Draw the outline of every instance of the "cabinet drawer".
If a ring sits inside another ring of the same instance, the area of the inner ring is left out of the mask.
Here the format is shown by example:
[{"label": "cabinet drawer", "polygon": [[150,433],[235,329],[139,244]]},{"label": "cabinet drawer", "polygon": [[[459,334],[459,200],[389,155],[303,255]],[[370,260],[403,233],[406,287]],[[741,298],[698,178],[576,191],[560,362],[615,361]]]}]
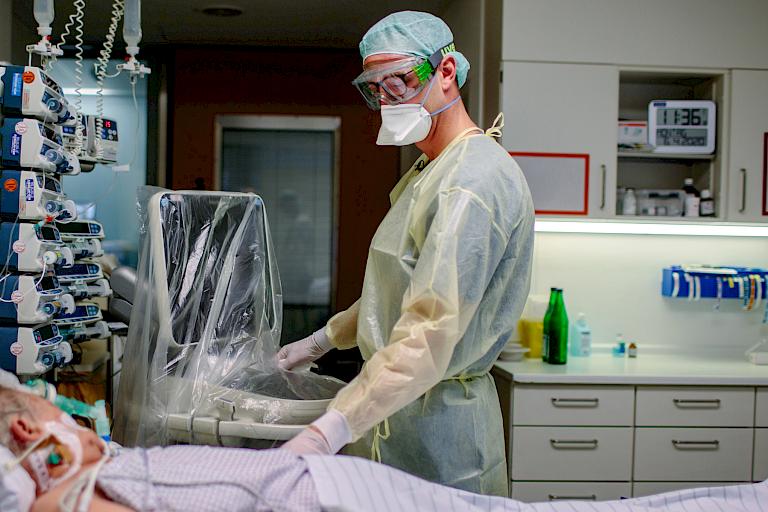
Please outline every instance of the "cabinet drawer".
[{"label": "cabinet drawer", "polygon": [[633,422],[634,391],[632,387],[610,386],[515,386],[513,397],[513,424],[518,425],[631,426]]},{"label": "cabinet drawer", "polygon": [[642,482],[633,484],[633,497],[640,497],[686,489],[690,489],[731,485],[735,485],[731,482]]},{"label": "cabinet drawer", "polygon": [[722,429],[710,428],[638,428],[635,432],[635,450],[634,479],[640,481],[728,481],[732,482],[747,481],[751,478],[752,443],[753,429],[743,428]]},{"label": "cabinet drawer", "polygon": [[525,502],[540,502],[570,500],[601,501],[608,500],[615,500],[625,497],[629,497],[631,492],[631,485],[626,483],[586,482],[582,483],[560,482],[522,482],[512,481],[511,498]]},{"label": "cabinet drawer", "polygon": [[755,425],[759,427],[768,427],[768,388],[757,388],[756,411],[756,418]]},{"label": "cabinet drawer", "polygon": [[768,428],[759,428],[755,430],[754,465],[753,481],[762,481],[768,479]]},{"label": "cabinet drawer", "polygon": [[533,427],[513,427],[511,472],[512,480],[627,481],[631,478],[632,452],[632,429],[616,427],[601,428]]},{"label": "cabinet drawer", "polygon": [[671,387],[641,387],[637,389],[636,406],[636,426],[689,426],[706,427],[710,426],[725,427],[752,427],[754,419],[754,388],[701,388]]}]

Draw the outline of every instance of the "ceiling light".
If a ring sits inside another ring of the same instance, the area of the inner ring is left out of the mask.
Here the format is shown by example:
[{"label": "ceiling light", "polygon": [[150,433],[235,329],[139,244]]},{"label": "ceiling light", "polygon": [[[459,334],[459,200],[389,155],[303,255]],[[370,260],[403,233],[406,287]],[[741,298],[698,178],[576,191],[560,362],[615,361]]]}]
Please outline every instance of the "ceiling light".
[{"label": "ceiling light", "polygon": [[243,15],[243,10],[237,7],[229,6],[210,6],[205,8],[200,11],[203,13],[210,16],[223,17],[233,17]]}]

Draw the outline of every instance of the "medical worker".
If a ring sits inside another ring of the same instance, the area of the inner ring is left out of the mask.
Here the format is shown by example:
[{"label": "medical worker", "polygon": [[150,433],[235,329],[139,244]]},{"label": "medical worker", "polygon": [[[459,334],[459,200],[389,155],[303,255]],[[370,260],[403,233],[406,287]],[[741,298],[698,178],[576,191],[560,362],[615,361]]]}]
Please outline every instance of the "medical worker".
[{"label": "medical worker", "polygon": [[335,453],[350,442],[348,453],[364,455],[432,481],[479,493],[507,495],[508,486],[502,416],[490,369],[513,332],[528,295],[533,245],[534,212],[529,189],[519,167],[497,141],[501,125],[484,133],[469,117],[458,92],[466,80],[470,63],[456,50],[450,29],[440,18],[421,12],[397,12],[377,22],[365,35],[359,45],[364,71],[353,82],[372,109],[380,110],[382,122],[377,145],[415,145],[424,153],[390,193],[391,207],[371,241],[361,298],[347,310],[334,316],[327,325],[307,338],[285,346],[278,355],[278,364],[286,370],[315,360],[332,348],[359,347],[365,360],[361,373],[335,397],[327,413],[284,446],[297,453]]}]

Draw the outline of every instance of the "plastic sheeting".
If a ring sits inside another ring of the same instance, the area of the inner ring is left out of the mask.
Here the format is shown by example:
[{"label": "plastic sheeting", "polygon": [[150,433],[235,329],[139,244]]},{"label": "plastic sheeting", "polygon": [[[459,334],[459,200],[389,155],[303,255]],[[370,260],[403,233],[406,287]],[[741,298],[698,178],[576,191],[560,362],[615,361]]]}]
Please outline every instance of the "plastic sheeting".
[{"label": "plastic sheeting", "polygon": [[[282,300],[279,275],[270,237],[266,213],[261,197],[251,194],[188,191],[176,192],[146,186],[139,193],[140,243],[137,288],[126,345],[114,417],[113,438],[127,446],[165,445],[173,441],[169,436],[166,422],[169,414],[219,417],[222,403],[235,404],[234,418],[266,423],[289,423],[296,420],[290,409],[293,400],[328,400],[345,384],[335,379],[307,372],[286,372],[277,368],[275,356],[278,352],[282,318]],[[226,419],[233,419],[231,409]]]}]

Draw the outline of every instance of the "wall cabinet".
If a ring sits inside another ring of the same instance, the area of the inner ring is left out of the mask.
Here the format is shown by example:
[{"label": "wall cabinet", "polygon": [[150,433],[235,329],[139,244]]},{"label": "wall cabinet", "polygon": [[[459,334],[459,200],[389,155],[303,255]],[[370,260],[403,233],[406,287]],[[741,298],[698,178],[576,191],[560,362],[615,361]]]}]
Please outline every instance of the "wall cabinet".
[{"label": "wall cabinet", "polygon": [[[639,217],[622,215],[621,203],[626,188],[634,188],[638,194],[638,214],[658,215],[652,219],[676,222],[690,220],[677,216],[683,179],[692,177],[698,190],[709,189],[715,198],[716,217],[707,219],[734,222],[768,222],[768,52],[768,35],[763,22],[768,16],[768,2],[749,1],[737,8],[712,0],[703,8],[698,0],[665,1],[595,0],[586,8],[583,1],[563,0],[504,0],[502,6],[502,78],[499,95],[506,118],[504,145],[517,158],[529,182],[538,215],[547,215],[634,220]],[[617,119],[644,120],[650,99],[704,99],[716,102],[718,122],[716,152],[712,155],[658,155],[617,149]],[[587,156],[586,165],[579,167],[573,155]],[[711,37],[729,31],[739,37]]]},{"label": "wall cabinet", "polygon": [[[537,214],[611,218],[622,217],[621,201],[625,188],[635,188],[637,197],[637,213],[626,219],[633,220],[644,214],[655,220],[680,221],[683,209],[680,191],[686,178],[693,178],[696,188],[710,190],[715,198],[718,218],[724,218],[723,204],[725,197],[723,171],[727,145],[720,143],[713,155],[689,154],[656,154],[645,148],[638,150],[618,149],[618,119],[646,121],[649,102],[656,100],[710,100],[718,104],[720,121],[728,119],[726,96],[728,71],[688,71],[639,69],[607,65],[598,65],[505,61],[503,65],[502,101],[506,122],[503,144],[518,161],[530,186]],[[727,133],[720,122],[718,133]]]},{"label": "wall cabinet", "polygon": [[[557,64],[517,62],[503,62],[503,109],[506,124],[503,141],[505,148],[512,153],[534,154],[533,158],[546,159],[547,164],[542,166],[528,165],[525,156],[518,159],[529,183],[537,212],[553,212],[601,218],[613,216],[615,209],[615,179],[618,97],[618,68],[611,66]],[[567,164],[578,155],[588,155],[585,172],[579,173]]]},{"label": "wall cabinet", "polygon": [[767,388],[737,387],[512,384],[507,378],[497,374],[498,389],[507,432],[509,471],[512,497],[523,501],[554,501],[560,499],[602,500],[625,496],[641,496],[676,489],[752,481],[768,478],[768,392]]},{"label": "wall cabinet", "polygon": [[747,68],[768,68],[768,33],[765,29],[765,21],[768,17],[768,3],[761,0],[746,0],[736,3],[717,0],[642,0],[546,0],[503,0],[503,26],[502,59],[560,62],[604,63],[650,66]]},{"label": "wall cabinet", "polygon": [[768,71],[760,70],[741,70],[737,69],[732,71],[731,86],[730,158],[729,181],[728,220],[750,222],[768,222],[768,145]]}]

